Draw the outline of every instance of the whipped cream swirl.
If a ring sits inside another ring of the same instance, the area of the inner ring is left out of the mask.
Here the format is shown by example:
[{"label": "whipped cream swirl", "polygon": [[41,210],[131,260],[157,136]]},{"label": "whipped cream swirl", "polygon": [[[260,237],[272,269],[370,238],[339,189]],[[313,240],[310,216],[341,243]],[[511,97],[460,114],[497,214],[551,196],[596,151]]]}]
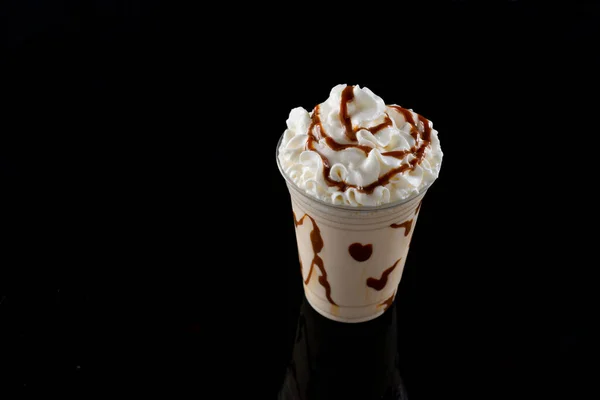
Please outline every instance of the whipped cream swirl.
[{"label": "whipped cream swirl", "polygon": [[386,106],[383,100],[366,87],[338,85],[332,89],[328,99],[315,107],[311,113],[300,107],[291,110],[278,152],[281,169],[297,186],[313,197],[334,204],[356,206],[376,206],[405,199],[425,189],[438,177],[443,155],[437,133],[431,122],[413,111],[394,105]]}]

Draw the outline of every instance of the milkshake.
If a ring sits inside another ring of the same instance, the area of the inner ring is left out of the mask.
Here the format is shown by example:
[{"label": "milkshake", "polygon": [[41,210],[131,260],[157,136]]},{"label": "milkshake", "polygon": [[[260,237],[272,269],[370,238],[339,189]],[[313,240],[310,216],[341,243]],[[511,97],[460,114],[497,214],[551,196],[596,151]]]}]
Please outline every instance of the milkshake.
[{"label": "milkshake", "polygon": [[373,319],[382,314],[393,302],[402,273],[424,194],[438,176],[443,156],[437,134],[429,120],[413,111],[397,105],[388,105],[366,87],[339,85],[332,89],[329,98],[309,112],[302,108],[295,108],[290,113],[285,131],[277,147],[277,163],[290,191],[300,265],[306,298],[312,307],[323,316],[340,322],[361,322]]}]

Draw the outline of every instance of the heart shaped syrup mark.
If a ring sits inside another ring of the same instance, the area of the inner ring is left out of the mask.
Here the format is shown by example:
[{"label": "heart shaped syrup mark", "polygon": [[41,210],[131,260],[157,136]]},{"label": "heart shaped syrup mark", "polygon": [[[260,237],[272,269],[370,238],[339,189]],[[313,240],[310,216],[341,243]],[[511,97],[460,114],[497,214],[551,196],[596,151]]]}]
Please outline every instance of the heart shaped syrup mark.
[{"label": "heart shaped syrup mark", "polygon": [[363,262],[367,260],[371,257],[373,250],[372,244],[363,245],[360,243],[354,243],[350,245],[348,250],[350,254],[355,260],[359,262]]}]

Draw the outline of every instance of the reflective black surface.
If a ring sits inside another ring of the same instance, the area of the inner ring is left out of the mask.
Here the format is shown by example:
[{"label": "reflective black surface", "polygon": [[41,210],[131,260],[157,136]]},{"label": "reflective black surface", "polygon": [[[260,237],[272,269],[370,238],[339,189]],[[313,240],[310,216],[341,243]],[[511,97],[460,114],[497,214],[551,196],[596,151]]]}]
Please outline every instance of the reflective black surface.
[{"label": "reflective black surface", "polygon": [[[0,399],[12,390],[53,395],[185,398],[277,398],[287,375],[290,390],[340,393],[333,377],[342,372],[371,383],[358,390],[380,393],[392,364],[391,340],[358,342],[347,355],[334,337],[338,329],[302,308],[302,288],[288,192],[275,164],[274,151],[292,107],[310,109],[326,99],[334,84],[364,85],[388,102],[414,109],[433,122],[445,154],[440,177],[425,197],[396,299],[397,368],[411,400],[458,398],[488,399],[591,398],[597,393],[590,329],[595,322],[596,217],[599,200],[593,189],[597,178],[597,121],[599,9],[598,2],[449,2],[436,8],[423,2],[349,3],[326,10],[325,4],[294,4],[293,9],[253,2],[224,3],[99,0],[77,1],[4,0],[0,2],[0,237]],[[386,317],[372,323],[373,331],[340,335],[384,335]],[[301,308],[307,334],[295,342]],[[364,363],[351,368],[353,351]],[[336,370],[330,364],[341,357],[345,363]],[[371,371],[365,364],[379,358]]]},{"label": "reflective black surface", "polygon": [[367,322],[356,324],[348,324],[329,320],[318,313],[304,299],[299,315],[292,359],[288,367],[283,385],[279,395],[279,400],[334,399],[346,399],[351,398],[396,400],[407,399],[406,392],[398,369],[397,318],[395,305],[389,308],[382,316]]}]

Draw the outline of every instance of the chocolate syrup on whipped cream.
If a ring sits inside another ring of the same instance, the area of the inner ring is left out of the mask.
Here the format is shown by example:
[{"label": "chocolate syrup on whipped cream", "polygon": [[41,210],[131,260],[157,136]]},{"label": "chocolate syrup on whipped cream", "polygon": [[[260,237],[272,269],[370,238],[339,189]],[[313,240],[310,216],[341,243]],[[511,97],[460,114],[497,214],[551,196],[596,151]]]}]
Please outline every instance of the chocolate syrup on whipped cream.
[{"label": "chocolate syrup on whipped cream", "polygon": [[[347,114],[348,103],[354,99],[354,86],[346,86],[341,95],[340,114],[340,119],[345,129],[345,136],[351,141],[357,141],[356,134],[359,130],[366,130],[373,134],[389,126],[392,126],[392,122],[387,113],[384,122],[373,127],[369,128],[358,127],[353,129],[351,119]],[[368,154],[373,149],[367,146],[349,145],[345,145],[351,147],[368,148],[364,151]],[[336,150],[331,146],[332,149]]]},{"label": "chocolate syrup on whipped cream", "polygon": [[345,128],[345,134],[347,138],[351,141],[356,141],[356,135],[352,127],[351,120],[347,113],[348,103],[354,99],[354,86],[346,86],[341,94],[340,119]]},{"label": "chocolate syrup on whipped cream", "polygon": [[[423,126],[422,133],[418,128],[410,111],[399,106],[389,106],[402,114],[407,122],[411,125],[411,135],[415,140],[415,146],[408,150],[385,152],[381,155],[393,157],[401,160],[410,154],[415,155],[412,160],[389,171],[367,186],[360,186],[334,180],[330,178],[331,165],[326,157],[317,151],[315,143],[323,138],[328,147],[335,151],[340,151],[350,148],[357,148],[363,151],[368,155],[373,148],[357,144],[340,144],[328,135],[323,128],[319,114],[320,108],[317,104],[311,117],[311,123],[308,129],[307,149],[314,151],[320,156],[323,162],[323,175],[328,186],[335,187],[342,192],[350,188],[354,188],[363,193],[371,194],[379,186],[386,186],[392,178],[398,174],[411,170],[421,163],[425,156],[425,152],[431,141],[431,126],[429,120],[417,114],[419,120]],[[368,130],[373,134],[393,124],[387,113],[383,123],[370,128],[353,127],[347,111],[349,102],[354,99],[354,86],[346,86],[341,94],[340,115],[340,120],[345,129],[345,136],[351,141],[356,142],[356,133],[362,129]]]},{"label": "chocolate syrup on whipped cream", "polygon": [[311,264],[308,275],[304,283],[308,285],[315,265],[320,269],[321,275],[318,279],[319,283],[326,289],[326,296],[329,302],[334,305],[338,305],[331,299],[331,286],[328,281],[326,272],[322,258],[318,255],[322,250],[324,246],[324,243],[318,226],[313,218],[307,214],[306,214],[298,220],[293,212],[295,226],[302,225],[306,217],[312,221],[313,228],[310,234],[311,243],[314,255]]},{"label": "chocolate syrup on whipped cream", "polygon": [[419,133],[412,115],[411,111],[403,108],[399,106],[391,105],[389,107],[394,109],[403,115],[404,119],[411,125],[410,133],[416,143],[418,140],[418,135]]}]

